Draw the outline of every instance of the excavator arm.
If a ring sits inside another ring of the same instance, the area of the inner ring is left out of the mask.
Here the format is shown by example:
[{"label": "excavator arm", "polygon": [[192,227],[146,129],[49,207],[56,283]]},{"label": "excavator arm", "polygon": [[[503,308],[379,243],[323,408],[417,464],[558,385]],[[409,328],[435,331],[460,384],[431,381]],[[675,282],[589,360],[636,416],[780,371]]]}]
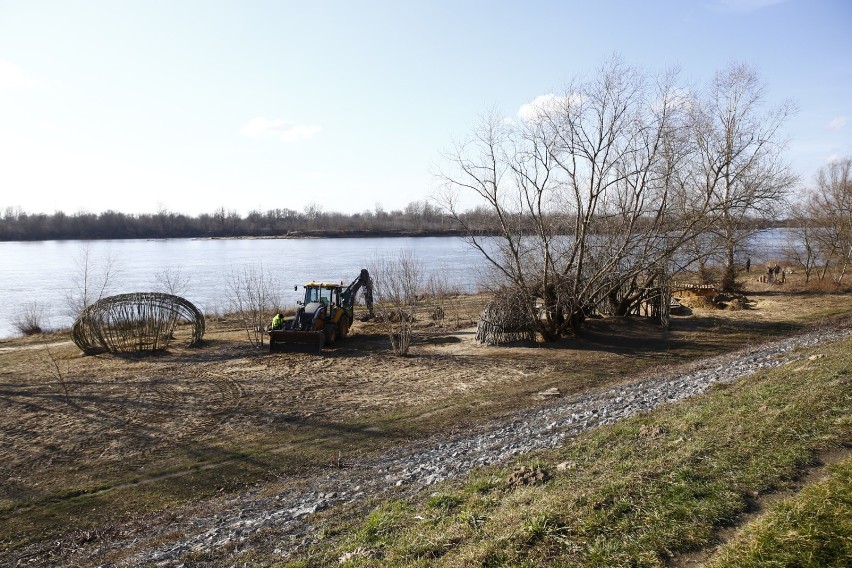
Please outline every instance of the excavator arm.
[{"label": "excavator arm", "polygon": [[349,312],[352,308],[358,291],[363,287],[365,301],[368,311],[368,318],[374,318],[373,297],[373,285],[372,280],[367,269],[362,269],[358,277],[347,287],[341,293],[341,297],[344,305],[343,307]]}]

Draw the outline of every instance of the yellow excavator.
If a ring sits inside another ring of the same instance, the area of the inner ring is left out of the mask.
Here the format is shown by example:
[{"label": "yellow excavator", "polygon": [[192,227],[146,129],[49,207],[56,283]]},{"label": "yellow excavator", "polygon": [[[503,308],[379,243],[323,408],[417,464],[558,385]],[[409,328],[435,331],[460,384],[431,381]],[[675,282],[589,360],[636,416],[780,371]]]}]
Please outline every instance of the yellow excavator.
[{"label": "yellow excavator", "polygon": [[285,350],[294,346],[316,347],[319,353],[325,344],[332,344],[337,340],[346,338],[354,321],[354,306],[357,293],[363,289],[365,303],[369,313],[365,319],[374,317],[372,279],[366,269],[362,269],[358,277],[346,287],[342,284],[314,281],[306,283],[304,299],[298,303],[298,308],[294,317],[285,319],[279,328],[268,329],[270,352]]}]

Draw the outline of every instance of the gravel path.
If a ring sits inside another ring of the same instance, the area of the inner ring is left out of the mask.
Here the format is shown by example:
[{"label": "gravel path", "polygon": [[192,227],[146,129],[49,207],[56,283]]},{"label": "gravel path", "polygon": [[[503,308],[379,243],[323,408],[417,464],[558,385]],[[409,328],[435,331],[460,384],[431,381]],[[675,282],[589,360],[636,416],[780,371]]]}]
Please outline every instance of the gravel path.
[{"label": "gravel path", "polygon": [[[818,330],[725,355],[706,359],[678,369],[665,371],[630,384],[569,398],[558,398],[548,405],[517,414],[478,433],[424,441],[397,448],[354,469],[335,469],[297,489],[291,489],[272,497],[260,497],[258,492],[245,493],[218,505],[215,513],[177,521],[160,530],[183,533],[181,537],[127,559],[129,565],[177,565],[184,555],[236,546],[252,538],[261,529],[271,530],[279,547],[276,551],[285,557],[295,548],[309,542],[312,529],[306,516],[329,507],[404,488],[415,490],[467,472],[474,467],[504,462],[517,455],[539,449],[558,446],[566,439],[586,430],[649,411],[659,406],[703,393],[714,383],[730,383],[761,369],[773,368],[802,358],[794,350],[836,341],[852,336],[851,329]],[[112,542],[113,547],[123,544]]]}]

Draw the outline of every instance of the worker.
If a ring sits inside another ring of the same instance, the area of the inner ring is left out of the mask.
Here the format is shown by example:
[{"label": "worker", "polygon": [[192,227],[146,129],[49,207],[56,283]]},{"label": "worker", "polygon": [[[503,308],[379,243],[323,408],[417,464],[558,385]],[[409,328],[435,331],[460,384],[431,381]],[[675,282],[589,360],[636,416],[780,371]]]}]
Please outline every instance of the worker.
[{"label": "worker", "polygon": [[280,329],[283,325],[283,317],[281,313],[278,313],[273,317],[272,322],[272,329]]}]

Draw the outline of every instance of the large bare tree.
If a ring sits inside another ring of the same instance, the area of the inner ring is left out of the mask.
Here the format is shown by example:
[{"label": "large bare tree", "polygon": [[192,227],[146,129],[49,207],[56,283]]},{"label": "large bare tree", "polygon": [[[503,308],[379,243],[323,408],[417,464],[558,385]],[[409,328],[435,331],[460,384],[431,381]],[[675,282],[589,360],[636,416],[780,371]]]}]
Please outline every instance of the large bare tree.
[{"label": "large bare tree", "polygon": [[823,266],[820,279],[824,277],[829,268],[833,268],[834,281],[841,283],[852,262],[852,156],[840,160],[832,162],[818,171],[816,188],[809,193],[806,206],[810,224],[816,227],[813,231]]},{"label": "large bare tree", "polygon": [[[443,181],[442,203],[450,216],[467,229],[469,241],[491,263],[497,284],[515,288],[542,336],[549,341],[576,332],[588,313],[608,304],[614,313],[623,314],[642,297],[641,292],[669,270],[675,252],[705,227],[709,199],[689,195],[681,169],[690,155],[689,126],[691,102],[673,72],[652,76],[615,58],[603,65],[591,78],[570,83],[562,95],[542,97],[526,107],[518,121],[507,121],[496,113],[485,115],[471,137],[448,154],[448,167],[440,176]],[[471,195],[478,206],[484,205],[500,224],[496,240],[480,236],[460,208]],[[690,215],[684,215],[683,202],[690,202]]]},{"label": "large bare tree", "polygon": [[693,106],[691,123],[697,151],[693,172],[695,188],[703,192],[713,207],[714,220],[711,235],[715,238],[705,243],[709,247],[715,245],[720,254],[723,267],[721,282],[722,288],[728,290],[735,286],[737,271],[736,259],[758,227],[757,221],[776,219],[788,193],[799,181],[782,158],[786,143],[781,134],[781,128],[796,108],[790,101],[773,108],[766,108],[765,86],[756,70],[744,64],[731,64],[717,73]]}]

